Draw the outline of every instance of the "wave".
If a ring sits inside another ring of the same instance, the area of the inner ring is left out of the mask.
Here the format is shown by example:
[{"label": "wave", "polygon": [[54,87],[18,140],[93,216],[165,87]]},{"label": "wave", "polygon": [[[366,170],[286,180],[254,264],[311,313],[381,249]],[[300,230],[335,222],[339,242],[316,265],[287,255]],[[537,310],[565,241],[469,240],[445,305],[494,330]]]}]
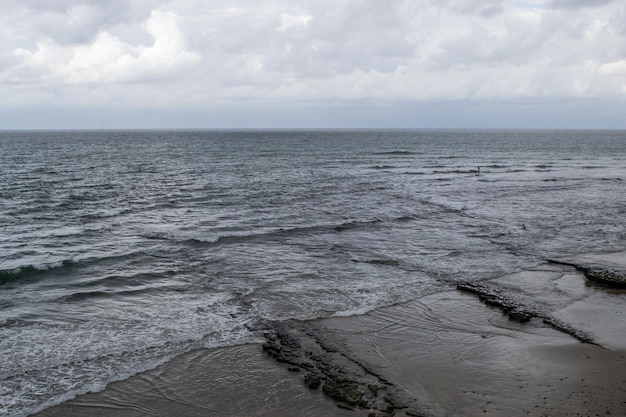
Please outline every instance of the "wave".
[{"label": "wave", "polygon": [[373,154],[375,155],[417,155],[421,154],[419,152],[409,151],[403,151],[400,150],[396,151],[389,151],[377,152]]},{"label": "wave", "polygon": [[159,257],[155,255],[141,251],[123,254],[106,256],[96,256],[80,259],[65,259],[60,261],[47,264],[35,265],[30,264],[11,269],[0,270],[0,286],[11,283],[24,282],[35,282],[52,274],[60,275],[71,269],[83,267],[88,267],[94,264],[110,262],[112,261],[116,263],[122,262],[139,256],[154,257]]},{"label": "wave", "polygon": [[379,218],[369,220],[358,220],[350,221],[338,224],[330,224],[306,226],[290,228],[281,228],[265,232],[236,235],[225,235],[217,237],[215,240],[206,240],[195,238],[180,240],[171,237],[160,235],[150,235],[149,238],[154,239],[172,240],[181,243],[193,246],[209,246],[245,243],[250,242],[282,239],[304,235],[343,232],[357,229],[373,227],[387,221],[405,221],[412,218],[409,216],[402,216],[397,218],[384,220]]},{"label": "wave", "polygon": [[459,207],[446,203],[434,201],[429,198],[419,200],[419,202],[427,206],[433,207],[437,209],[441,210],[445,213],[465,214],[466,208],[465,206]]},{"label": "wave", "polygon": [[125,207],[123,208],[101,208],[85,214],[79,217],[84,220],[90,220],[107,219],[116,217],[124,215],[132,212],[134,210],[131,208]]},{"label": "wave", "polygon": [[92,299],[107,298],[113,298],[121,296],[127,296],[143,294],[150,292],[154,289],[151,288],[143,288],[139,289],[111,290],[106,291],[102,290],[79,292],[63,296],[57,299],[57,301],[62,302],[69,303],[83,301]]},{"label": "wave", "polygon": [[381,170],[394,169],[398,167],[391,165],[376,165],[369,167],[372,169]]},{"label": "wave", "polygon": [[458,169],[456,170],[437,170],[433,171],[433,174],[474,174],[480,172],[477,170],[472,170],[474,169],[466,170],[462,170]]},{"label": "wave", "polygon": [[[120,293],[130,288],[133,292],[139,290],[143,291],[157,288],[161,289],[167,287],[178,291],[182,290],[173,284],[167,283],[169,278],[175,277],[180,271],[171,269],[163,269],[158,271],[144,272],[146,271],[127,274],[120,274],[100,276],[93,277],[79,281],[67,286],[67,288],[82,289],[87,289],[96,287],[100,289],[105,288],[104,292],[111,293],[116,292]],[[88,290],[85,292],[93,292],[99,290]]]},{"label": "wave", "polygon": [[[214,347],[202,340],[190,339],[167,341],[163,343],[152,343],[134,350],[124,350],[98,355],[92,355],[77,361],[61,360],[44,368],[6,375],[0,381],[5,390],[0,393],[0,400],[10,399],[5,409],[9,415],[23,416],[32,415],[52,406],[57,405],[85,393],[102,391],[108,383],[125,380],[141,372],[153,369],[179,355],[206,346]],[[241,341],[235,340],[231,344],[241,344],[249,342],[250,337],[246,335],[240,336]],[[32,393],[33,388],[37,390],[38,397],[34,397]],[[228,343],[215,343],[216,346],[224,346]],[[26,379],[28,384],[22,383]]]},{"label": "wave", "polygon": [[386,258],[375,258],[371,259],[367,259],[363,260],[355,259],[351,259],[351,262],[358,263],[364,263],[373,265],[390,266],[394,266],[396,267],[401,266],[402,262],[396,259]]},{"label": "wave", "polygon": [[383,219],[376,218],[376,219],[365,221],[355,221],[343,223],[339,225],[332,228],[336,231],[342,231],[372,226],[383,222]]},{"label": "wave", "polygon": [[36,280],[42,274],[55,270],[69,267],[74,265],[74,261],[68,259],[50,264],[38,265],[30,265],[32,264],[25,265],[12,269],[4,270],[0,270],[0,285],[23,280]]}]

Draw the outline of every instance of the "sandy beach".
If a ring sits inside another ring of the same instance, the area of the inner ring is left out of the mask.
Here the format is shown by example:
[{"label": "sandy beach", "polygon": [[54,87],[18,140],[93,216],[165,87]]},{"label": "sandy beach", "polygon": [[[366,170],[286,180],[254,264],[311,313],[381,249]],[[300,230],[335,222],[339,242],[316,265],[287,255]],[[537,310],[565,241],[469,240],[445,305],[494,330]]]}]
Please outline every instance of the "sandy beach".
[{"label": "sandy beach", "polygon": [[[500,306],[488,306],[475,294],[453,288],[426,296],[414,301],[377,310],[361,316],[329,318],[306,322],[263,323],[267,343],[196,351],[180,356],[157,368],[109,386],[102,392],[83,395],[37,414],[41,417],[68,416],[449,416],[626,416],[626,291],[590,283],[579,269],[569,265],[546,263],[529,270],[481,283],[531,315],[524,323],[510,319]],[[626,253],[591,259],[616,271],[626,267]],[[587,338],[585,343],[564,328]]]}]

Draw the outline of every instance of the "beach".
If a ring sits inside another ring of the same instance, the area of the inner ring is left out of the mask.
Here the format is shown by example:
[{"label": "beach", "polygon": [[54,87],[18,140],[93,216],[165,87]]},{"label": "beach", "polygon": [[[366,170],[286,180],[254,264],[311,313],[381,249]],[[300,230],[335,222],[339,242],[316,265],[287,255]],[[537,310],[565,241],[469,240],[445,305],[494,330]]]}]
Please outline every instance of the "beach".
[{"label": "beach", "polygon": [[[257,330],[266,338],[263,343],[212,349],[201,349],[179,356],[163,365],[120,382],[112,383],[102,392],[83,395],[39,413],[38,417],[71,416],[470,416],[599,416],[626,414],[626,291],[596,284],[588,280],[580,269],[573,266],[552,262],[480,283],[498,290],[502,297],[537,315],[526,320],[511,319],[500,306],[489,306],[474,294],[453,288],[427,295],[415,300],[375,310],[363,315],[313,320],[260,323]],[[578,263],[586,262],[618,272],[626,268],[626,252],[578,256]],[[583,342],[577,336],[586,335]]]},{"label": "beach", "polygon": [[0,212],[0,351],[0,415],[152,415],[419,416],[494,415],[623,414],[623,383],[625,251],[623,187],[626,161],[623,131],[529,130],[262,129],[258,130],[195,130],[0,132],[3,202]]}]

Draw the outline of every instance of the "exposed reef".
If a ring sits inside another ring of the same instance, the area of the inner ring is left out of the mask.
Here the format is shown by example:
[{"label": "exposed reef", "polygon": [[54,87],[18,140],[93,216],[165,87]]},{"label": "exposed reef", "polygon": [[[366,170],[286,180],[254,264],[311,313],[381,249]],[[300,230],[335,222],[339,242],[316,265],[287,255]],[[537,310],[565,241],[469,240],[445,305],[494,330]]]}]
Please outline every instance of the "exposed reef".
[{"label": "exposed reef", "polygon": [[615,288],[626,288],[626,269],[625,269],[618,265],[611,266],[598,263],[575,262],[573,261],[557,259],[550,259],[551,263],[566,265],[571,266],[583,273],[588,280],[603,284],[603,285]]},{"label": "exposed reef", "polygon": [[409,398],[394,385],[365,364],[349,356],[345,350],[335,345],[318,331],[310,323],[291,320],[286,322],[264,321],[255,326],[257,330],[262,330],[265,338],[263,349],[267,355],[286,365],[288,370],[303,373],[303,381],[311,390],[321,389],[324,394],[335,401],[339,407],[357,410],[368,410],[370,417],[412,416],[422,416],[413,399]]},{"label": "exposed reef", "polygon": [[483,284],[469,283],[466,282],[457,284],[457,289],[461,291],[468,292],[478,296],[479,299],[488,305],[500,308],[508,317],[511,320],[523,323],[527,322],[534,318],[540,319],[546,324],[557,330],[567,334],[584,343],[597,344],[592,336],[581,330],[575,328],[551,316],[547,313],[538,308],[529,305],[525,305],[500,289],[488,286]]}]

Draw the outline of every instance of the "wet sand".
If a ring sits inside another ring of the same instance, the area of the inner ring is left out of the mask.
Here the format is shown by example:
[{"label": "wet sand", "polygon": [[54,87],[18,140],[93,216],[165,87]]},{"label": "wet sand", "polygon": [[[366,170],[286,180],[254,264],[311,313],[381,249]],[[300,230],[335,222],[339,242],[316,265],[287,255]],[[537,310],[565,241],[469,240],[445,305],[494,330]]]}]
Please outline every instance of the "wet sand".
[{"label": "wet sand", "polygon": [[[545,264],[533,269],[486,282],[519,303],[588,335],[594,343],[583,343],[536,317],[525,323],[510,320],[499,308],[487,306],[474,295],[453,288],[407,303],[377,310],[362,316],[324,319],[306,323],[294,322],[267,325],[268,341],[274,340],[276,347],[263,349],[260,344],[196,351],[179,357],[156,369],[110,385],[103,392],[84,395],[38,414],[42,417],[63,416],[387,416],[626,416],[626,291],[590,284],[581,272],[566,265]],[[333,380],[348,385],[358,383],[367,401],[354,400],[352,393],[342,398],[329,389]],[[626,254],[609,256],[612,263],[626,266]],[[319,379],[320,387],[308,388],[303,380],[311,381],[311,374]],[[274,356],[284,354],[280,363],[267,355],[272,348]]]},{"label": "wet sand", "polygon": [[[404,389],[426,416],[567,416],[626,415],[626,350],[622,347],[611,350],[595,345],[582,343],[541,323],[520,324],[510,321],[495,309],[486,308],[470,295],[448,292],[426,297],[419,301],[380,311],[348,321],[332,320],[324,322],[324,329],[342,341],[351,354],[368,363],[395,385]],[[626,331],[626,326],[621,322],[622,338]]]},{"label": "wet sand", "polygon": [[263,355],[261,345],[243,345],[225,348],[199,350],[177,357],[156,369],[139,374],[127,380],[110,384],[103,392],[86,394],[41,412],[37,416],[87,417],[190,416],[352,416],[356,414],[337,407],[335,403],[320,392],[312,392],[302,383],[301,376],[278,366],[274,360]]}]

